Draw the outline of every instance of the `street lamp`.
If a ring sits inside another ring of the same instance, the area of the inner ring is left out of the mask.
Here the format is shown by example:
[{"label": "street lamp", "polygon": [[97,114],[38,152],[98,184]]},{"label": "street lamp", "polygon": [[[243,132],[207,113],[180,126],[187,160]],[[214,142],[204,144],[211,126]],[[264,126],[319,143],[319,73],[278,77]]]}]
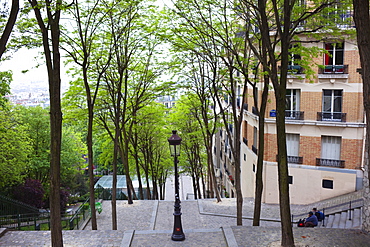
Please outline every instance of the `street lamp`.
[{"label": "street lamp", "polygon": [[178,168],[177,169],[178,160],[177,158],[180,154],[180,146],[182,139],[176,134],[177,132],[176,130],[172,130],[172,135],[168,140],[170,148],[171,154],[174,158],[175,178],[175,193],[174,214],[173,212],[174,218],[174,224],[173,233],[171,239],[175,241],[182,241],[185,239],[185,235],[183,232],[181,220],[181,206],[180,204],[181,202],[179,198],[179,189]]}]

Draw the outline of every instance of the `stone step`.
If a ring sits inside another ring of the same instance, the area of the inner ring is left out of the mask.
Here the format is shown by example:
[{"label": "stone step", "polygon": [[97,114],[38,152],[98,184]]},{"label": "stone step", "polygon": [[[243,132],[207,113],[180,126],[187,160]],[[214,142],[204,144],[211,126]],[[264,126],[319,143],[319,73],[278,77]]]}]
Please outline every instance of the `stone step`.
[{"label": "stone step", "polygon": [[341,213],[336,213],[334,216],[333,222],[332,223],[331,228],[339,228],[339,224],[341,217]]},{"label": "stone step", "polygon": [[339,225],[338,228],[340,228],[344,229],[346,225],[346,221],[348,220],[347,214],[347,210],[346,212],[342,212],[340,215]]},{"label": "stone step", "polygon": [[345,226],[346,229],[348,229],[352,228],[353,222],[353,210],[348,210],[348,216]]},{"label": "stone step", "polygon": [[361,228],[361,208],[356,208],[355,210],[354,208],[353,215],[352,224],[352,228]]},{"label": "stone step", "polygon": [[328,228],[332,228],[333,223],[335,216],[336,215],[330,215],[329,217],[328,215],[326,222],[326,226],[324,227]]}]

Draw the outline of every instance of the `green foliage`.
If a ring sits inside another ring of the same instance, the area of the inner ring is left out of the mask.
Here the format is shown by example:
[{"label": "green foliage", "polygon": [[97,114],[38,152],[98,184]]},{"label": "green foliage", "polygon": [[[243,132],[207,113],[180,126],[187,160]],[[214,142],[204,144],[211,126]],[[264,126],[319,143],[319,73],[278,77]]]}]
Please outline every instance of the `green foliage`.
[{"label": "green foliage", "polygon": [[4,96],[10,93],[10,84],[12,80],[12,72],[10,71],[6,71],[4,72],[0,72],[0,107],[4,108],[6,105],[7,100],[2,96]]},{"label": "green foliage", "polygon": [[20,183],[25,175],[27,168],[28,158],[31,152],[30,140],[28,136],[27,129],[23,126],[18,124],[20,117],[14,112],[9,107],[5,108],[0,107],[0,177],[0,188],[9,187],[15,184]]}]

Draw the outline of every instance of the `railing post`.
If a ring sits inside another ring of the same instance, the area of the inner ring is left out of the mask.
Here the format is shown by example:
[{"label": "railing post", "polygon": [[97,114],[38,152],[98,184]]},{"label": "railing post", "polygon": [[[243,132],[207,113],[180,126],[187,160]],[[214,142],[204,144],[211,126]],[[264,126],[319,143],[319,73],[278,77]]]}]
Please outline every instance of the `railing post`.
[{"label": "railing post", "polygon": [[322,226],[325,227],[325,208],[323,208],[323,212],[324,216],[322,222],[323,220]]},{"label": "railing post", "polygon": [[18,223],[17,221],[18,225],[18,230],[22,229],[21,228],[21,221],[20,217],[21,219],[21,214],[19,214],[17,215],[17,219]]},{"label": "railing post", "polygon": [[349,220],[351,220],[351,200],[349,203]]},{"label": "railing post", "polygon": [[294,221],[293,223],[294,219],[294,215],[292,213],[291,218],[291,222],[293,226]]}]

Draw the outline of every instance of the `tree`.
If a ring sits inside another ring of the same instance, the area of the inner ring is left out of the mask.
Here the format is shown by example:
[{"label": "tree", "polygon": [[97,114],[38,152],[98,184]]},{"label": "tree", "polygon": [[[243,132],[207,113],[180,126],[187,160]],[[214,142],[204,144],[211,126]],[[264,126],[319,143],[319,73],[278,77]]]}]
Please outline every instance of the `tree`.
[{"label": "tree", "polygon": [[24,183],[24,184],[17,186],[14,191],[14,195],[16,200],[20,201],[37,208],[43,208],[44,191],[43,187],[40,181],[31,179],[26,179]]},{"label": "tree", "polygon": [[19,124],[23,126],[27,132],[26,136],[30,139],[31,151],[28,161],[26,165],[27,171],[26,176],[31,179],[37,180],[41,182],[44,188],[49,187],[50,183],[50,175],[49,173],[50,167],[50,117],[48,111],[39,106],[37,107],[32,107],[16,106],[15,111],[19,117]]},{"label": "tree", "polygon": [[22,125],[18,124],[19,120],[19,115],[12,111],[10,106],[5,108],[0,107],[0,171],[1,169],[0,178],[0,188],[3,193],[9,188],[14,185],[21,184],[24,178],[27,166],[28,157],[31,152],[31,148],[30,141],[28,137],[27,131]]},{"label": "tree", "polygon": [[[106,60],[100,73],[99,70],[91,72],[91,59],[93,51],[98,47],[98,43],[103,43],[97,39],[99,27],[103,22],[104,16],[106,15],[100,12],[100,1],[95,1],[90,8],[89,4],[86,9],[80,9],[80,3],[76,0],[71,11],[76,29],[75,35],[65,35],[65,43],[70,47],[65,49],[67,53],[80,68],[82,71],[83,84],[85,89],[86,101],[88,112],[88,118],[87,135],[86,139],[88,150],[89,183],[92,230],[97,230],[94,185],[95,184],[93,170],[93,129],[94,107],[100,83],[101,77],[109,63],[109,58]],[[94,85],[89,84],[89,78],[96,80]],[[103,58],[95,56],[96,63],[98,63]]]},{"label": "tree", "polygon": [[4,53],[6,49],[6,45],[8,41],[16,21],[19,10],[19,0],[12,0],[12,5],[11,10],[9,14],[9,17],[2,34],[0,38],[0,59]]},{"label": "tree", "polygon": [[[258,1],[257,5],[254,1],[241,1],[241,7],[246,24],[246,28],[257,27],[254,35],[248,40],[248,44],[260,63],[264,73],[267,75],[274,89],[277,115],[276,120],[277,136],[278,158],[278,173],[279,195],[280,212],[282,231],[282,246],[294,246],[294,241],[290,218],[290,210],[287,157],[285,125],[285,113],[286,85],[291,46],[295,42],[300,43],[298,34],[316,34],[318,30],[329,30],[333,35],[336,28],[337,23],[331,23],[334,25],[326,25],[327,22],[321,18],[321,13],[325,10],[329,13],[334,10],[327,7],[337,3],[334,1],[313,1],[306,5],[285,0],[281,2],[275,1]],[[303,31],[297,29],[304,23]]]},{"label": "tree", "polygon": [[[40,2],[36,0],[28,0],[34,12],[41,34],[43,47],[48,75],[50,102],[50,132],[51,136],[50,149],[50,200],[51,240],[52,246],[63,246],[60,205],[60,157],[61,149],[62,127],[62,118],[60,94],[60,82],[61,84],[60,71],[61,65],[59,48],[60,38],[60,28],[59,24],[61,12],[63,8],[62,0]],[[42,8],[46,12],[46,17],[42,17]]]},{"label": "tree", "polygon": [[7,104],[6,105],[7,100],[4,96],[10,93],[10,84],[12,80],[12,73],[11,71],[7,71],[5,72],[0,72],[0,107],[4,108]]},{"label": "tree", "polygon": [[[202,121],[202,105],[206,102],[201,102],[195,93],[188,92],[187,94],[182,96],[174,109],[171,113],[170,117],[175,129],[180,129],[183,140],[181,146],[181,148],[186,155],[187,163],[182,165],[184,171],[189,173],[192,177],[193,184],[193,188],[195,199],[202,198],[201,189],[203,189],[204,195],[203,197],[206,198],[205,186],[202,187],[200,181],[204,184],[204,168],[203,164],[207,164],[208,158],[208,153],[203,150],[208,148],[207,146],[203,147],[202,143],[206,142],[204,135],[205,130]],[[202,154],[207,153],[207,156]]]},{"label": "tree", "polygon": [[[191,31],[185,40],[191,48],[197,47],[198,51],[197,55],[203,60],[207,61],[211,73],[206,82],[211,84],[212,92],[215,103],[219,111],[218,113],[224,126],[224,129],[227,134],[228,144],[231,151],[234,164],[235,188],[237,200],[237,225],[242,225],[242,210],[243,198],[241,188],[241,179],[240,175],[241,171],[240,150],[241,145],[240,141],[241,125],[243,119],[243,115],[238,107],[238,100],[240,105],[240,99],[244,100],[246,96],[248,80],[241,81],[236,74],[238,70],[238,58],[242,63],[243,67],[249,68],[249,58],[250,50],[245,48],[244,40],[239,39],[236,35],[240,30],[239,26],[236,21],[236,17],[231,10],[234,9],[234,5],[226,1],[222,1],[215,3],[195,1],[176,2],[177,13],[183,21],[181,23],[181,29],[189,28]],[[189,37],[197,37],[192,41]],[[210,172],[214,173],[214,168]]]},{"label": "tree", "polygon": [[[370,31],[368,27],[370,22],[369,7],[369,0],[353,0],[354,14],[354,20],[356,25],[357,33],[357,43],[359,50],[361,65],[361,72],[363,84],[363,101],[366,118],[366,122],[367,130],[370,130],[370,98],[369,100],[370,91]],[[364,157],[365,155],[364,164],[365,168],[364,183],[365,191],[368,191],[370,184],[370,163],[369,165],[370,149],[369,141],[370,139],[370,132],[366,130],[365,150]],[[364,208],[364,212],[368,211],[370,206],[370,197],[369,193],[364,193]],[[368,215],[364,213],[363,216],[363,229],[369,232],[370,230]]]},{"label": "tree", "polygon": [[[165,129],[162,127],[166,125],[164,117],[165,111],[163,104],[151,103],[140,110],[136,117],[136,123],[134,127],[135,135],[132,135],[131,144],[132,151],[137,151],[136,153],[131,152],[142,169],[145,177],[146,187],[146,193],[147,199],[154,199],[152,200],[164,199],[164,183],[167,177],[168,171],[172,166],[172,163],[166,159],[168,151],[167,152],[166,134]],[[150,190],[150,186],[153,188],[153,191]],[[135,149],[135,144],[138,147]],[[153,183],[150,185],[150,181]]]}]

